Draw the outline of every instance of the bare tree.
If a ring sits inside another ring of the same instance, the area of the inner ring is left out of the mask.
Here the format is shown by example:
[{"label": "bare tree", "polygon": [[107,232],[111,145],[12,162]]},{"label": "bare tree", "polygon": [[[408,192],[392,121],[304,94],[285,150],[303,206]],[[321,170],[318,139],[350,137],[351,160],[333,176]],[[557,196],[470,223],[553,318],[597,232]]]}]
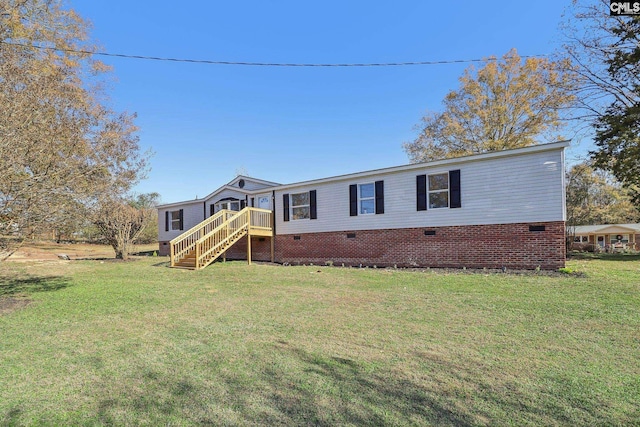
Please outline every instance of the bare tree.
[{"label": "bare tree", "polygon": [[153,217],[154,208],[146,207],[136,207],[131,200],[119,199],[107,199],[100,202],[99,206],[93,210],[92,216],[94,224],[96,225],[107,242],[113,247],[117,259],[127,260],[130,254],[132,246]]},{"label": "bare tree", "polygon": [[131,200],[131,204],[138,209],[145,209],[150,211],[150,216],[143,230],[136,240],[140,243],[152,243],[157,242],[158,236],[157,224],[158,218],[158,214],[157,207],[160,203],[160,194],[156,192],[146,193],[132,196]]}]

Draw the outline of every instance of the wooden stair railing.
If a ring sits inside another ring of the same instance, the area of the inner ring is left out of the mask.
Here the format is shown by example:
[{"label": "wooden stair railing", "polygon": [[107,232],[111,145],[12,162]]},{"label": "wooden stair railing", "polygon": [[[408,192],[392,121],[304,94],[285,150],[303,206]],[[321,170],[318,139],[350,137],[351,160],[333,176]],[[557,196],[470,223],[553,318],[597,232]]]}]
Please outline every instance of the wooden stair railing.
[{"label": "wooden stair railing", "polygon": [[[228,211],[232,214],[227,213],[226,220],[191,243],[183,245],[186,249],[175,250],[181,257],[172,258],[171,266],[198,269],[204,268],[214,261],[242,237],[246,235],[273,236],[272,219],[272,212],[268,210],[247,207],[239,212]],[[172,254],[174,253],[174,240],[177,245],[182,241],[177,238],[172,241]],[[184,237],[193,238],[195,233],[188,234]],[[250,242],[248,248],[248,259],[250,262]]]},{"label": "wooden stair railing", "polygon": [[249,215],[248,210],[251,208],[245,208],[230,218],[224,223],[209,233],[198,241],[196,246],[195,265],[196,270],[205,267],[215,260],[238,240],[248,233],[249,223]]},{"label": "wooden stair railing", "polygon": [[220,210],[219,212],[178,236],[170,241],[170,265],[173,267],[195,249],[196,243],[198,240],[229,219],[236,212],[229,210]]}]

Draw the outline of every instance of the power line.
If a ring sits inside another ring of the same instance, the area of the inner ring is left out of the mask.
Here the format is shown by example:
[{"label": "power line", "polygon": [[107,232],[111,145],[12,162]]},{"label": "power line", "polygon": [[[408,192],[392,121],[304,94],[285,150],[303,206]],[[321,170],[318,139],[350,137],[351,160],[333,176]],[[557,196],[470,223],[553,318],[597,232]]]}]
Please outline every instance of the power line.
[{"label": "power line", "polygon": [[[130,59],[189,63],[217,65],[255,66],[266,67],[395,67],[402,66],[433,65],[465,63],[485,62],[489,60],[495,60],[495,58],[483,59],[467,59],[428,61],[398,62],[366,63],[275,63],[253,62],[227,61],[204,60],[183,58],[175,58],[125,54],[102,52],[94,52],[82,50],[65,49],[0,41],[0,43],[20,47],[63,52],[89,55]],[[519,55],[523,58],[543,57],[547,55]]]}]

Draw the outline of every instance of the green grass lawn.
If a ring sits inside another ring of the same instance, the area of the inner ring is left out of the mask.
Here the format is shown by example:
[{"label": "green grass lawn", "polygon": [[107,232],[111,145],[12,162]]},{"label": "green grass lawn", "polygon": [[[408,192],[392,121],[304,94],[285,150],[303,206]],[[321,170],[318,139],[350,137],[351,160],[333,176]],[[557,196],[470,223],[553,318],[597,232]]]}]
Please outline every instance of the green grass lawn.
[{"label": "green grass lawn", "polygon": [[640,425],[640,259],[637,255],[575,259],[567,267],[584,274],[531,275],[315,267],[249,266],[239,262],[217,263],[199,272],[169,269],[165,258],[150,257],[130,262],[86,261],[0,264],[0,293],[5,309],[0,312],[0,425],[462,425]]}]

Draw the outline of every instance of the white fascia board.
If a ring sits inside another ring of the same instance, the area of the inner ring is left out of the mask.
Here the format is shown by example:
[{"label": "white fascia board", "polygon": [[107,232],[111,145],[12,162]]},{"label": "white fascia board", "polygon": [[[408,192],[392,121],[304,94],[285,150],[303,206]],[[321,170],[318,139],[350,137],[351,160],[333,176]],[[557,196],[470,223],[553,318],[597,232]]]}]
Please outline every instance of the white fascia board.
[{"label": "white fascia board", "polygon": [[203,200],[205,199],[196,199],[194,200],[193,200],[177,202],[166,204],[155,206],[158,210],[170,208],[181,207],[195,204],[199,204],[205,201]]}]

